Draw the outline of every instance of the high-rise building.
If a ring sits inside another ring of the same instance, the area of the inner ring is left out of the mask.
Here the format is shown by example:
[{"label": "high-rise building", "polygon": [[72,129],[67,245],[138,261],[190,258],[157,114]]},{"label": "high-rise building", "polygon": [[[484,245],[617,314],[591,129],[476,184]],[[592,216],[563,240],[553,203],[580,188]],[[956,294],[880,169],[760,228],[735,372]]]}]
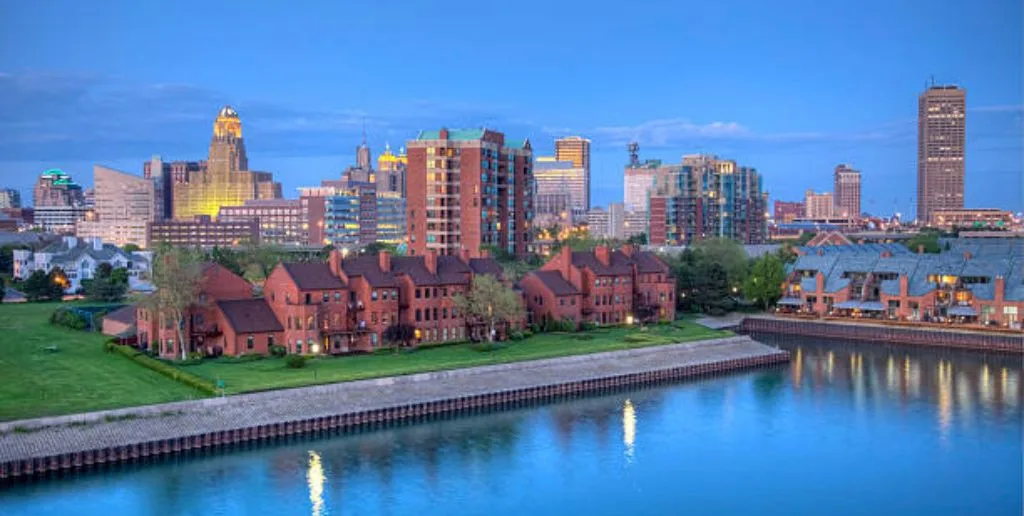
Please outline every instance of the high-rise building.
[{"label": "high-rise building", "polygon": [[624,173],[624,199],[625,209],[630,212],[646,212],[649,208],[649,199],[650,191],[654,183],[654,179],[661,164],[660,160],[649,160],[638,167],[627,166]]},{"label": "high-rise building", "polygon": [[591,176],[590,155],[590,140],[579,136],[570,136],[556,139],[555,144],[555,160],[560,162],[564,161],[568,161],[572,163],[573,167],[582,169],[583,191],[583,206],[580,212],[582,214],[591,208],[590,191]]},{"label": "high-rise building", "polygon": [[933,85],[919,96],[918,133],[917,220],[927,224],[934,210],[962,209],[964,205],[965,147],[965,90],[958,87]]},{"label": "high-rise building", "polygon": [[650,219],[649,242],[654,245],[685,244],[708,238],[721,237],[734,239],[746,244],[762,244],[767,237],[767,195],[763,190],[761,177],[754,168],[740,166],[734,161],[707,155],[684,156],[682,165],[664,169],[655,177],[655,184],[650,197]]},{"label": "high-rise building", "polygon": [[442,129],[435,131],[422,131],[417,138],[408,143],[407,204],[410,254],[422,255],[431,248],[442,255],[457,255],[464,250],[472,254],[479,253],[482,246],[496,246],[518,256],[525,256],[529,243],[530,225],[534,215],[533,192],[533,164],[532,149],[528,140],[506,140],[504,134],[486,129]]},{"label": "high-rise building", "polygon": [[650,220],[654,213],[653,211],[650,216],[645,212],[624,212],[622,222],[620,227],[615,227],[615,233],[622,233],[618,238],[626,239],[643,234],[648,234],[650,230]]},{"label": "high-rise building", "polygon": [[93,213],[76,225],[76,235],[82,238],[93,237],[118,246],[133,244],[143,248],[148,247],[147,223],[159,220],[158,213],[157,191],[155,180],[97,165],[94,169],[95,208]]},{"label": "high-rise building", "polygon": [[784,201],[776,200],[774,204],[773,216],[775,223],[791,223],[795,219],[805,217],[805,204],[801,202]]},{"label": "high-rise building", "polygon": [[216,216],[221,206],[237,206],[254,199],[272,199],[281,198],[281,185],[275,182],[269,172],[249,171],[240,118],[233,108],[226,106],[219,111],[215,123],[205,170],[189,173],[186,182],[174,183],[172,187],[172,215],[177,220],[193,220],[198,215]]},{"label": "high-rise building", "polygon": [[845,164],[838,164],[834,172],[834,188],[833,192],[835,207],[833,215],[846,218],[859,219],[861,215],[861,176],[860,172]]},{"label": "high-rise building", "polygon": [[553,157],[538,157],[534,164],[534,174],[536,187],[535,198],[536,214],[560,215],[565,212],[575,221],[580,221],[584,219],[588,209],[588,184],[585,169],[576,165],[571,161],[557,160]]},{"label": "high-rise building", "polygon": [[804,218],[817,219],[832,218],[835,214],[835,202],[832,192],[824,192],[818,193],[809,188],[805,193],[805,200],[804,205],[805,209],[804,214]]},{"label": "high-rise building", "polygon": [[612,238],[612,231],[610,223],[608,210],[601,207],[593,207],[587,213],[586,219],[589,236],[593,238]]},{"label": "high-rise building", "polygon": [[198,179],[200,174],[206,171],[206,161],[180,161],[164,162],[159,155],[154,155],[151,159],[143,163],[143,176],[147,179],[153,179],[157,194],[157,209],[158,219],[168,219],[173,218],[173,189],[176,184],[188,183],[194,175]]},{"label": "high-rise building", "polygon": [[7,209],[22,208],[20,192],[16,189],[6,188],[4,189],[0,189],[0,209]]},{"label": "high-rise building", "polygon": [[309,231],[311,220],[308,201],[304,203],[304,199],[260,199],[246,201],[242,206],[224,206],[220,208],[217,220],[221,222],[239,222],[255,220],[259,223],[260,239],[261,243],[288,245],[297,245],[320,244],[318,240],[311,241]]},{"label": "high-rise building", "polygon": [[[405,199],[395,192],[377,190],[372,183],[350,183],[343,181],[323,181],[320,187],[300,187],[301,199],[308,202],[311,219],[310,241],[318,240],[319,244],[350,248],[361,247],[373,242],[400,244],[406,242]],[[312,222],[317,216],[321,220]]]},{"label": "high-rise building", "polygon": [[406,197],[406,172],[408,161],[404,148],[400,149],[399,154],[395,154],[391,151],[390,146],[386,144],[385,151],[377,158],[378,190],[382,192],[392,192],[399,193],[401,197]]},{"label": "high-rise building", "polygon": [[626,213],[624,203],[610,203],[608,209],[609,224],[612,238],[619,239],[625,238],[624,233],[624,225]]},{"label": "high-rise building", "polygon": [[58,169],[51,169],[43,173],[36,182],[33,192],[34,216],[34,224],[40,227],[45,231],[68,234],[73,233],[75,224],[85,216],[86,211],[84,195],[82,188],[72,180],[71,176]]}]

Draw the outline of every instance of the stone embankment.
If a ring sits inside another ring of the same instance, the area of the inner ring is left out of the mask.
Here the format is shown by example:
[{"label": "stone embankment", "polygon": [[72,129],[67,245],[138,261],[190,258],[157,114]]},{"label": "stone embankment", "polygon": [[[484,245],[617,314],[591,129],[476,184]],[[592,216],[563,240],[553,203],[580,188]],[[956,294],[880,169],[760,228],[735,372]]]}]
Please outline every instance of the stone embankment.
[{"label": "stone embankment", "polygon": [[768,316],[752,316],[744,319],[740,328],[745,332],[762,332],[828,338],[857,340],[881,343],[949,348],[971,349],[983,351],[1009,353],[1024,353],[1024,333],[992,332],[954,328],[945,329],[896,326],[874,323],[860,323],[853,321],[832,321],[806,320]]},{"label": "stone embankment", "polygon": [[610,392],[619,389],[786,362],[789,354],[744,336],[696,342],[377,379],[66,416],[0,423],[0,478],[30,477],[48,472],[82,468],[296,435],[340,431],[486,409],[498,409],[526,403],[551,401],[583,393]]}]

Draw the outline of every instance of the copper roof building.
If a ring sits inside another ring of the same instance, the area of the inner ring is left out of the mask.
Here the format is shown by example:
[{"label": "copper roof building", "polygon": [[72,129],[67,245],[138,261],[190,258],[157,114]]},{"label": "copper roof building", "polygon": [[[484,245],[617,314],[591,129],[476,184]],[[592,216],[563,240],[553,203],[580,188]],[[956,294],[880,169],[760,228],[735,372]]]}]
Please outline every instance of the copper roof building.
[{"label": "copper roof building", "polygon": [[960,209],[964,208],[965,144],[965,90],[955,86],[939,86],[933,85],[919,96],[918,133],[917,221],[928,222],[934,210]]}]

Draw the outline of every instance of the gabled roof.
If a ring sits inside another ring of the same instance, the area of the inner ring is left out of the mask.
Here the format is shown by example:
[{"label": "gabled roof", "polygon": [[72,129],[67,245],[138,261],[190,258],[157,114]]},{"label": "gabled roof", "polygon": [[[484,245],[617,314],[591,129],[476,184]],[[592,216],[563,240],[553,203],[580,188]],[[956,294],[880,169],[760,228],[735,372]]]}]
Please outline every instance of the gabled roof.
[{"label": "gabled roof", "polygon": [[348,277],[361,276],[371,287],[397,287],[398,285],[393,275],[389,273],[385,273],[380,269],[377,256],[359,256],[341,261],[341,266]]},{"label": "gabled roof", "polygon": [[316,290],[337,289],[344,288],[345,284],[338,276],[334,275],[327,263],[317,263],[281,263],[285,270],[301,290]]},{"label": "gabled roof", "polygon": [[527,274],[537,277],[545,286],[549,290],[556,296],[577,295],[582,294],[573,285],[564,279],[558,271],[551,271],[537,270]]},{"label": "gabled roof", "polygon": [[494,258],[473,258],[469,260],[469,266],[475,274],[486,274],[495,276],[501,278],[504,272],[500,264]]},{"label": "gabled roof", "polygon": [[229,300],[217,301],[217,307],[224,315],[227,322],[236,333],[254,333],[277,332],[283,331],[284,329],[269,306],[264,299],[242,299],[240,300]]},{"label": "gabled roof", "polygon": [[572,254],[572,264],[577,267],[591,269],[596,275],[626,275],[632,272],[628,262],[624,260],[616,260],[615,255],[620,253],[611,253],[611,258],[608,265],[603,264],[596,256],[594,252],[580,251],[574,251]]},{"label": "gabled roof", "polygon": [[392,271],[396,274],[405,274],[417,285],[467,284],[467,274],[471,272],[470,267],[463,263],[455,256],[437,256],[437,273],[431,273],[427,267],[424,256],[400,256],[391,258]]},{"label": "gabled roof", "polygon": [[126,324],[134,324],[136,321],[136,307],[133,305],[127,305],[103,316],[103,320],[107,320],[119,322]]},{"label": "gabled roof", "polygon": [[613,262],[619,260],[623,260],[627,263],[636,263],[638,272],[643,273],[670,273],[668,266],[655,256],[654,253],[647,251],[637,251],[633,253],[632,257],[627,256],[620,251],[616,251],[613,255]]}]

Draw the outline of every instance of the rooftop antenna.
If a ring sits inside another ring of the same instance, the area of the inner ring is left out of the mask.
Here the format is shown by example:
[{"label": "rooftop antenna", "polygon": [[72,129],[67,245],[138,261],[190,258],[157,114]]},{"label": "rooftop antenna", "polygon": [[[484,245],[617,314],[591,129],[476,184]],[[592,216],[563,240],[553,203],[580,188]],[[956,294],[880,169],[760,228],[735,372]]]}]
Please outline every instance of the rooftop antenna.
[{"label": "rooftop antenna", "polygon": [[362,119],[362,142],[365,146],[367,141],[366,130],[365,115]]},{"label": "rooftop antenna", "polygon": [[627,146],[627,150],[629,154],[629,162],[630,166],[635,168],[639,166],[639,144],[635,141],[631,141]]}]

